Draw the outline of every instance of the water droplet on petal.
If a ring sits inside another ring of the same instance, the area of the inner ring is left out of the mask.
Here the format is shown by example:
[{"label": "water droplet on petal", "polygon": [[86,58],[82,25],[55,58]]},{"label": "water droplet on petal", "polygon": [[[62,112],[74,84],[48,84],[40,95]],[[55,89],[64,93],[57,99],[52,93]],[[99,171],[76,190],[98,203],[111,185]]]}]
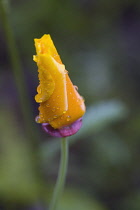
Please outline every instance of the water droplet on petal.
[{"label": "water droplet on petal", "polygon": [[51,120],[51,118],[48,118],[48,122],[52,121]]},{"label": "water droplet on petal", "polygon": [[52,112],[55,112],[56,111],[56,107],[53,107],[52,110]]},{"label": "water droplet on petal", "polygon": [[74,84],[74,88],[78,91],[78,87],[75,85]]},{"label": "water droplet on petal", "polygon": [[58,116],[59,115],[54,115],[53,119],[54,118],[55,120]]},{"label": "water droplet on petal", "polygon": [[39,115],[35,117],[36,124],[37,123],[41,122],[40,121],[40,118]]},{"label": "water droplet on petal", "polygon": [[72,116],[67,116],[67,119],[65,120],[70,121],[71,117]]},{"label": "water droplet on petal", "polygon": [[83,96],[81,96],[81,98],[83,101],[84,103],[85,100]]},{"label": "water droplet on petal", "polygon": [[45,119],[43,117],[42,122],[45,123]]}]

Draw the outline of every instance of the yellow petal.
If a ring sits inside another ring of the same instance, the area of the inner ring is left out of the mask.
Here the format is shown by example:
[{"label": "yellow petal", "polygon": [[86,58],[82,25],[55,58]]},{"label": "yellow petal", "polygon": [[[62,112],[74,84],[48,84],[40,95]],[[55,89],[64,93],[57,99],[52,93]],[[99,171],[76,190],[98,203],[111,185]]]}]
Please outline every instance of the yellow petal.
[{"label": "yellow petal", "polygon": [[45,54],[43,54],[38,56],[38,67],[39,69],[43,68],[44,69],[49,73],[50,73],[53,79],[55,84],[55,88],[52,94],[48,100],[43,103],[40,103],[39,112],[40,110],[39,117],[37,120],[39,123],[48,122],[49,122],[56,118],[60,116],[65,112],[67,111],[68,107],[67,95],[66,84],[66,76],[67,72],[64,65],[58,63],[54,58],[49,55]]},{"label": "yellow petal", "polygon": [[[37,62],[38,67],[39,71],[39,76],[40,84],[37,89],[38,93],[36,97],[37,102],[40,102],[39,111],[39,115],[36,122],[43,123],[47,122],[55,129],[63,127],[71,124],[84,115],[85,111],[85,106],[83,98],[79,94],[70,80],[64,65],[63,65],[51,38],[50,35],[45,35],[39,39],[35,39],[35,44],[37,55],[33,58],[35,62]],[[48,88],[48,80],[51,84]]]},{"label": "yellow petal", "polygon": [[51,38],[49,34],[48,35],[47,34],[43,35],[40,39],[34,39],[35,43],[35,44],[37,55],[42,54],[48,54],[52,56],[58,63],[62,64],[62,62],[59,55],[58,54],[58,53]]},{"label": "yellow petal", "polygon": [[49,99],[49,98],[52,94],[54,90],[55,86],[55,83],[51,75],[47,70],[42,67],[41,67],[37,70],[39,71],[39,75],[38,75],[40,83],[38,87],[37,86],[37,90],[38,94],[35,97],[36,102],[40,103],[43,102],[44,102]]}]

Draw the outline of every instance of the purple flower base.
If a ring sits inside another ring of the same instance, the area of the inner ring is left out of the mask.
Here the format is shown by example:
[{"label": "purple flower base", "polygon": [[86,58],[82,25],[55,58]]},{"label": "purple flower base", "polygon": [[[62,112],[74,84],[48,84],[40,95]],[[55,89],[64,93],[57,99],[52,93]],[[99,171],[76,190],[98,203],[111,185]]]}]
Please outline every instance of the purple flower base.
[{"label": "purple flower base", "polygon": [[42,127],[45,132],[54,137],[65,137],[73,135],[78,132],[82,125],[82,118],[79,119],[70,125],[59,129],[55,129],[48,123],[42,123]]}]

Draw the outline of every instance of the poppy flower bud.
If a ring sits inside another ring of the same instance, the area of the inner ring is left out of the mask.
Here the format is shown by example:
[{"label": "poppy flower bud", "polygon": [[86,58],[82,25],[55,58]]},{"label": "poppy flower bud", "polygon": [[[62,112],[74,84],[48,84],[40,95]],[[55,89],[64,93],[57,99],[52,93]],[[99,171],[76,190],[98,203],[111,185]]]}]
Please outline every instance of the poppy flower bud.
[{"label": "poppy flower bud", "polygon": [[43,129],[51,135],[59,137],[72,135],[77,132],[80,128],[82,124],[82,119],[81,119],[85,112],[85,106],[83,98],[78,94],[77,87],[73,85],[68,75],[68,71],[67,71],[58,54],[56,49],[50,36],[45,34],[39,39],[35,39],[36,54],[33,58],[36,63],[37,63],[38,69],[39,84],[37,88],[38,93],[35,97],[36,102],[40,104],[39,107],[39,114],[36,118],[36,123],[42,123]]}]

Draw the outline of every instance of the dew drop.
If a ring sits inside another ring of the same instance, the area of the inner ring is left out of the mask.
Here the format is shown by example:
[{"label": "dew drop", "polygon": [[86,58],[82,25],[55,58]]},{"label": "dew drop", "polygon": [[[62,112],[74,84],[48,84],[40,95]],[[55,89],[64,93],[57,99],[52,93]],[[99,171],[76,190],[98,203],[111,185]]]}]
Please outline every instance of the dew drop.
[{"label": "dew drop", "polygon": [[43,117],[42,122],[45,123],[45,119]]},{"label": "dew drop", "polygon": [[48,105],[47,103],[46,107],[50,107],[49,103]]},{"label": "dew drop", "polygon": [[54,106],[52,109],[52,112],[55,112],[56,110],[56,108]]},{"label": "dew drop", "polygon": [[83,101],[84,103],[85,100],[83,96],[81,96],[81,98]]},{"label": "dew drop", "polygon": [[35,122],[38,123],[40,122],[40,119],[39,115],[35,117]]},{"label": "dew drop", "polygon": [[75,85],[74,84],[74,88],[78,91],[78,87]]},{"label": "dew drop", "polygon": [[64,115],[66,112],[66,110],[64,110],[63,113]]},{"label": "dew drop", "polygon": [[52,121],[51,120],[51,118],[48,118],[48,122]]},{"label": "dew drop", "polygon": [[58,116],[59,115],[54,115],[53,119],[54,118],[55,120]]},{"label": "dew drop", "polygon": [[67,119],[65,120],[70,121],[71,117],[72,116],[67,116]]}]

